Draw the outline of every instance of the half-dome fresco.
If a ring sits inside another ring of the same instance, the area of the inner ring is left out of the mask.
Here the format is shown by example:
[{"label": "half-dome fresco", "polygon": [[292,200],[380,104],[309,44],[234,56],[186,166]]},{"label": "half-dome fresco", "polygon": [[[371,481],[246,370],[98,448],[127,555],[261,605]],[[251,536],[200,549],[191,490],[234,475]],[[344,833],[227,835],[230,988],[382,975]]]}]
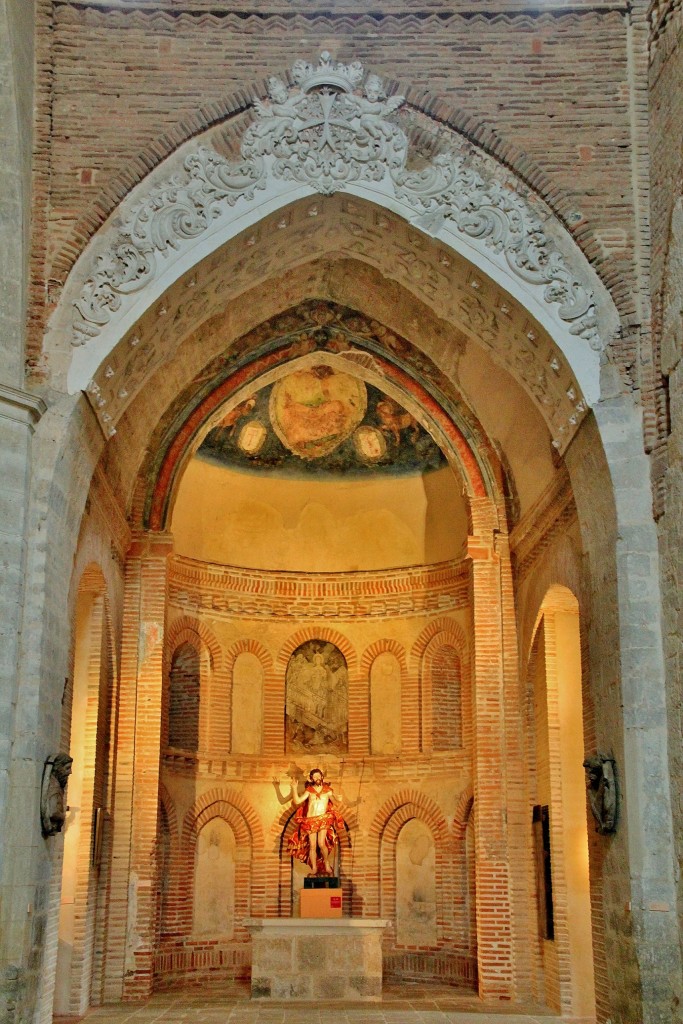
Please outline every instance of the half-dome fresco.
[{"label": "half-dome fresco", "polygon": [[297,369],[276,382],[256,391],[224,415],[205,438],[197,453],[198,458],[238,470],[266,472],[276,475],[363,476],[387,473],[394,475],[422,474],[444,467],[447,461],[440,448],[413,416],[394,399],[358,378],[322,364]]}]

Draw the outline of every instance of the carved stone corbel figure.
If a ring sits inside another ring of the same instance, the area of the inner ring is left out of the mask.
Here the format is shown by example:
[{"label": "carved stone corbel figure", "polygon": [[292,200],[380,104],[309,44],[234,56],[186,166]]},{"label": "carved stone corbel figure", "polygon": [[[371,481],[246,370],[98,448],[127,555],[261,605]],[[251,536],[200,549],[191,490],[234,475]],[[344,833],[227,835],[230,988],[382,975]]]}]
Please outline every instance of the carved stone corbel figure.
[{"label": "carved stone corbel figure", "polygon": [[58,753],[48,757],[44,764],[41,788],[41,822],[43,837],[49,837],[62,831],[67,812],[66,799],[66,790],[68,779],[72,769],[73,758],[66,753]]},{"label": "carved stone corbel figure", "polygon": [[587,786],[590,805],[592,813],[596,821],[596,830],[599,834],[606,835],[612,834],[616,831],[618,807],[618,795],[615,771],[615,762],[613,757],[599,752],[585,759],[583,765],[587,773]]}]

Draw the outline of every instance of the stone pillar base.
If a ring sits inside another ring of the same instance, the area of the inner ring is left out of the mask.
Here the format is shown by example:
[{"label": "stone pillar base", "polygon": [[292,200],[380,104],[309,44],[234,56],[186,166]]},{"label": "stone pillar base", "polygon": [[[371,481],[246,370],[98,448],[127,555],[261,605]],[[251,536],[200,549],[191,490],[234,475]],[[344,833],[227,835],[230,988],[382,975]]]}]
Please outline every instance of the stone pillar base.
[{"label": "stone pillar base", "polygon": [[380,1001],[382,992],[382,934],[387,922],[379,919],[348,918],[344,919],[271,919],[248,919],[245,924],[252,937],[252,974],[251,991],[252,999],[290,1001]]}]

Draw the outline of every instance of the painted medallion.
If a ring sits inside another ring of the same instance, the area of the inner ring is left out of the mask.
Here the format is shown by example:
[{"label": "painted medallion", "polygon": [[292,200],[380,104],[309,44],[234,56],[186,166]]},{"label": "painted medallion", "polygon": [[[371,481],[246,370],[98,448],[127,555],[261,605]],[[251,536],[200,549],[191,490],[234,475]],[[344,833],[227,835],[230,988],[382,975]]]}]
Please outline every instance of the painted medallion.
[{"label": "painted medallion", "polygon": [[402,475],[423,474],[446,466],[446,460],[440,448],[412,414],[394,399],[360,379],[321,364],[292,372],[274,384],[258,389],[224,414],[205,438],[197,453],[199,458],[230,468],[296,477],[315,475],[318,479],[342,474],[351,478],[379,474]]},{"label": "painted medallion", "polygon": [[367,406],[367,394],[364,382],[323,364],[291,373],[276,383],[271,391],[269,407],[271,423],[275,432],[285,447],[302,459],[316,459],[329,454],[348,438],[363,420]]}]

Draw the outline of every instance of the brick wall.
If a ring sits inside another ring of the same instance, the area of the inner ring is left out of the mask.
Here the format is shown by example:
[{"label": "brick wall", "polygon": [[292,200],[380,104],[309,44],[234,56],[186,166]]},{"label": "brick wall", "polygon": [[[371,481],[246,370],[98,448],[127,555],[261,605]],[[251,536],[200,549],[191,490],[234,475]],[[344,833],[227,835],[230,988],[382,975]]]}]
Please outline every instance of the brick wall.
[{"label": "brick wall", "polygon": [[[431,108],[439,97],[439,112],[505,160],[542,193],[559,212],[589,256],[603,270],[624,312],[632,311],[634,229],[631,195],[631,168],[626,16],[623,11],[508,14],[486,20],[459,14],[418,16],[397,11],[368,16],[358,12],[338,17],[315,14],[265,15],[237,16],[221,5],[210,14],[95,9],[67,3],[50,8],[44,0],[43,9],[51,45],[41,66],[40,99],[49,103],[48,117],[38,123],[36,189],[41,208],[50,214],[35,240],[35,297],[42,306],[41,280],[60,281],[87,237],[128,189],[173,148],[204,125],[246,105],[252,85],[263,95],[265,76],[287,70],[293,58],[293,40],[308,59],[327,46],[340,58],[355,58],[397,83],[413,103]],[[43,245],[47,259],[41,271]]]},{"label": "brick wall", "polygon": [[[368,19],[357,0],[349,0],[344,17],[319,17],[303,2],[297,15],[277,1],[259,16],[236,18],[220,2],[188,1],[189,16],[167,3],[169,13],[134,13],[39,0],[39,80],[36,122],[33,288],[35,301],[32,361],[37,364],[47,280],[61,281],[86,236],[110,212],[112,202],[178,142],[244,100],[241,89],[290,64],[294,39],[310,57],[325,44],[340,57],[358,56],[376,70],[409,85],[413,101],[429,104],[426,91],[445,97],[455,121],[492,146],[498,145],[488,125],[503,139],[499,153],[530,179],[539,167],[538,187],[571,225],[588,255],[611,276],[623,312],[632,312],[634,226],[625,12],[559,11],[483,18],[441,10],[440,17],[406,15],[399,4],[381,5],[385,13]],[[61,608],[89,477],[102,441],[78,415],[58,410],[44,428],[58,435],[64,457],[53,474],[48,454],[37,468],[37,488],[50,510],[29,562],[35,575],[27,621],[34,626],[44,607]],[[282,642],[259,623],[258,637],[233,634],[216,641],[223,661],[212,674],[218,713],[200,733],[211,757],[167,759],[166,769],[181,823],[193,805],[187,792],[238,778],[256,804],[270,797],[261,777],[229,759],[229,651],[261,646],[272,660],[263,662],[268,707],[277,707],[278,685],[273,665]],[[669,143],[681,116],[676,101],[681,64],[673,48],[660,44],[652,74],[653,122],[653,296],[663,282],[672,195],[680,185],[680,160]],[[669,383],[672,433],[667,510],[661,526],[665,587],[670,600],[669,670],[673,680],[681,664],[675,623],[679,613],[682,486],[679,460],[682,382],[673,368]],[[406,735],[413,746],[418,794],[438,789],[444,817],[466,789],[461,769],[420,760],[420,679],[413,650],[406,650]],[[55,738],[67,645],[62,626],[50,610],[44,645],[26,657],[26,677],[40,680],[39,734]],[[614,737],[618,755],[623,754],[616,647],[608,654],[614,606],[590,622],[593,664],[603,655],[603,673],[593,681],[602,716],[596,743]],[[627,858],[619,837],[608,859],[612,942],[598,954],[624,967],[626,997],[638,987],[627,914],[618,909],[628,885]],[[352,781],[402,792],[403,778],[393,763],[370,770],[362,757],[353,763]],[[147,788],[144,800],[143,843],[136,852],[143,866],[156,832],[156,793]],[[598,495],[583,526],[589,537],[602,537],[611,520]],[[40,879],[37,921],[42,922],[50,864],[42,849],[32,855]],[[124,680],[130,690],[139,630],[129,625],[123,656],[132,675]],[[611,580],[617,576],[604,541],[605,557],[592,563]],[[361,673],[356,706],[359,750],[363,750]],[[268,905],[262,875],[252,882],[257,907]],[[573,460],[597,458],[599,443],[577,447]],[[131,720],[123,715],[121,737],[123,753],[133,742]],[[678,737],[672,733],[674,778],[681,776]],[[279,734],[275,713],[263,728],[267,743]],[[367,643],[400,643],[400,629],[387,637],[367,636]],[[635,359],[630,341],[622,346],[621,368]],[[158,688],[162,672],[158,663],[144,682]],[[471,720],[463,723],[465,750],[471,749]],[[120,795],[125,816],[129,779],[122,778]],[[124,862],[130,850],[124,835],[116,849]],[[503,1],[485,6],[489,16],[510,6]],[[678,693],[672,686],[670,710],[677,713]],[[119,928],[124,900],[119,899],[114,916]],[[600,607],[601,588],[593,581],[595,607]],[[62,533],[54,529],[59,518],[72,525]],[[276,772],[282,763],[274,757],[267,764]],[[175,846],[169,817],[171,859]],[[46,545],[56,535],[65,543]],[[178,618],[189,608],[179,602]],[[121,934],[116,956],[123,957]]]},{"label": "brick wall", "polygon": [[[248,969],[248,937],[239,923],[246,915],[297,913],[291,862],[284,849],[293,825],[287,774],[296,764],[303,775],[320,760],[336,788],[342,788],[348,832],[342,837],[342,873],[347,913],[388,915],[392,923],[385,939],[386,966],[393,976],[445,977],[454,983],[471,987],[476,981],[476,937],[472,917],[474,875],[467,851],[467,821],[454,813],[471,788],[470,684],[468,647],[469,591],[462,567],[359,574],[357,581],[331,576],[325,585],[289,574],[267,573],[257,583],[255,571],[208,567],[197,573],[188,559],[176,558],[170,571],[167,636],[174,653],[167,652],[166,686],[171,692],[170,711],[196,703],[198,662],[211,649],[211,676],[227,680],[227,687],[207,685],[207,717],[222,722],[226,732],[200,735],[197,755],[185,744],[169,744],[162,767],[162,858],[157,899],[160,917],[154,968],[157,986],[244,974]],[[344,654],[349,670],[349,755],[284,755],[284,675],[290,655],[304,640],[315,637],[335,643]],[[395,848],[402,826],[417,817],[431,832],[437,849],[438,937],[435,946],[420,948],[398,944],[394,925],[396,894]],[[201,828],[214,815],[230,822],[237,839],[235,935],[231,938],[193,934],[193,845]],[[368,722],[371,666],[380,653],[390,653],[399,665],[403,703],[413,694],[417,713],[427,661],[431,679],[436,675],[437,742],[426,734],[419,714],[408,713],[402,722],[402,750],[393,755],[371,755]],[[244,758],[230,750],[231,693],[235,666],[246,652],[261,662],[266,696],[262,751]],[[411,594],[422,595],[427,577],[452,607],[449,615],[429,616],[418,599],[411,611]],[[177,646],[178,638],[193,634],[199,647]],[[366,614],[372,597],[383,603],[381,614]],[[294,608],[309,619],[304,629],[290,613]],[[317,617],[302,604],[310,589]],[[337,589],[344,590],[345,615],[339,614]],[[274,775],[282,780],[279,803],[271,781]],[[385,604],[391,594],[400,595],[400,604]],[[281,604],[280,590],[288,592],[289,601]],[[327,623],[328,614],[334,614],[334,630]]]},{"label": "brick wall", "polygon": [[434,751],[456,749],[461,745],[462,725],[462,708],[460,666],[457,650],[445,643],[434,655],[431,668],[432,680],[433,721],[432,741]]},{"label": "brick wall", "polygon": [[168,745],[193,753],[197,751],[199,743],[200,673],[199,653],[191,644],[186,642],[179,647],[173,654],[168,683],[169,705]]}]

